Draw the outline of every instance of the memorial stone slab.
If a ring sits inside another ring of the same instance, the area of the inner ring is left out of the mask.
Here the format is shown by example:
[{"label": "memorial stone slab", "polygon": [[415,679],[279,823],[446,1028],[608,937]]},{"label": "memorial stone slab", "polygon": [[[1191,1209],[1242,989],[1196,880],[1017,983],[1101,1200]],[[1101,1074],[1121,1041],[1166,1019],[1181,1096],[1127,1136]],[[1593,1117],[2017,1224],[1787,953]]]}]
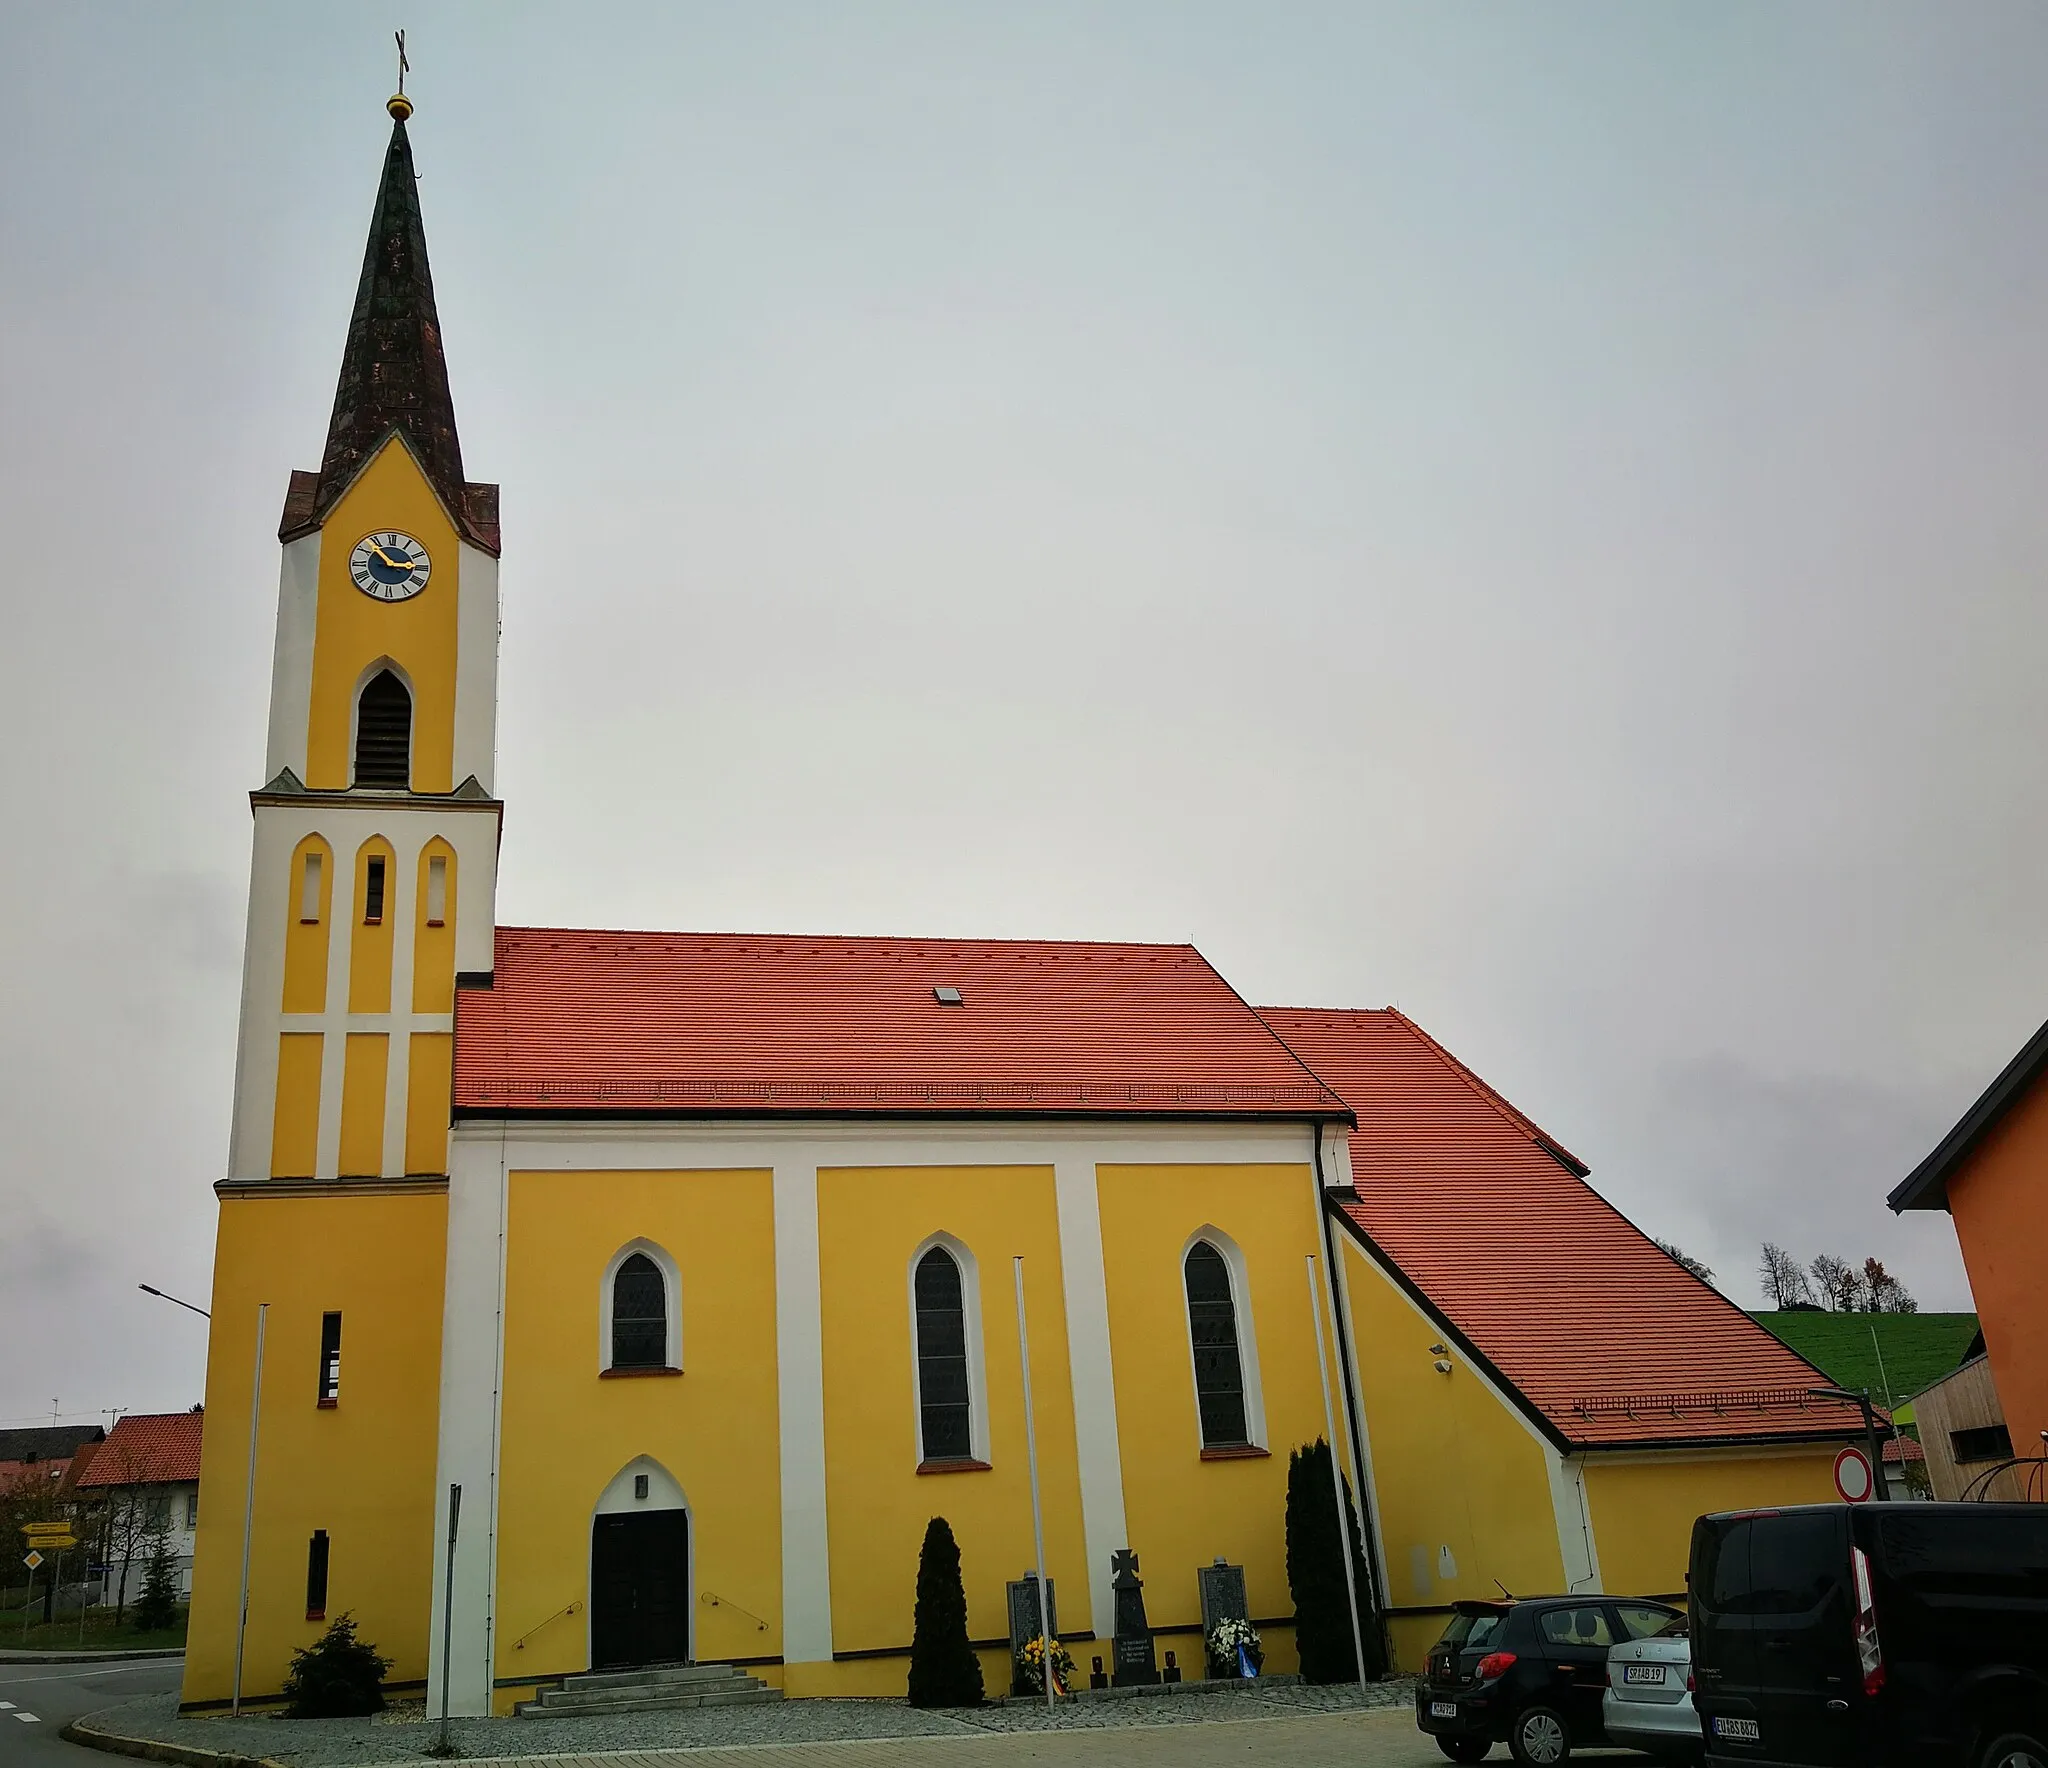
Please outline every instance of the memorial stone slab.
[{"label": "memorial stone slab", "polygon": [[[1027,1691],[1016,1666],[1026,1644],[1040,1634],[1039,1602],[1036,1573],[1027,1571],[1023,1578],[1006,1584],[1013,1694]],[[1054,1640],[1058,1639],[1057,1580],[1047,1579],[1045,1589],[1047,1631]]]},{"label": "memorial stone slab", "polygon": [[1128,1549],[1117,1551],[1112,1557],[1115,1616],[1113,1684],[1117,1686],[1152,1685],[1160,1682],[1152,1635],[1146,1615],[1137,1556]]}]

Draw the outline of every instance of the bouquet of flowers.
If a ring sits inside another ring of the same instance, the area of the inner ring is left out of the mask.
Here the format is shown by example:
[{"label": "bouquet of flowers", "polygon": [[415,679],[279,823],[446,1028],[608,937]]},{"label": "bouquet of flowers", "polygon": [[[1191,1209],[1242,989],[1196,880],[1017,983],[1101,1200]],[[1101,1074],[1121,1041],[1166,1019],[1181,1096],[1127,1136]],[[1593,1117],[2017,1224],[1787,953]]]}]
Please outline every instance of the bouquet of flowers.
[{"label": "bouquet of flowers", "polygon": [[1207,1636],[1205,1644],[1212,1670],[1226,1676],[1255,1677],[1263,1660],[1260,1635],[1247,1619],[1226,1618],[1219,1621]]},{"label": "bouquet of flowers", "polygon": [[[1017,1678],[1026,1691],[1043,1693],[1045,1687],[1044,1667],[1047,1656],[1046,1641],[1041,1637],[1034,1637],[1026,1642],[1016,1659]],[[1074,1668],[1073,1659],[1064,1645],[1055,1639],[1049,1647],[1053,1690],[1056,1695],[1065,1695],[1071,1687]]]}]

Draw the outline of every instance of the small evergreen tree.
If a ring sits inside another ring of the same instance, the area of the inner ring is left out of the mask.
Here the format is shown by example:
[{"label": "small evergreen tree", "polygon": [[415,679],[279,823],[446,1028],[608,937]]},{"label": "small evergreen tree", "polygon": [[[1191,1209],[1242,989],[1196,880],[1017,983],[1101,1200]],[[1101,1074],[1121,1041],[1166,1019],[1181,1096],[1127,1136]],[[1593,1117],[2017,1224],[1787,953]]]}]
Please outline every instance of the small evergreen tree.
[{"label": "small evergreen tree", "polygon": [[343,1613],[312,1646],[295,1651],[282,1689],[289,1701],[288,1718],[345,1717],[372,1714],[385,1709],[381,1680],[392,1665],[371,1644],[358,1640],[352,1614]]},{"label": "small evergreen tree", "polygon": [[[1286,1502],[1286,1559],[1290,1590],[1295,1604],[1296,1645],[1304,1682],[1337,1683],[1355,1680],[1357,1669],[1351,1624],[1346,1611],[1346,1583],[1333,1496],[1331,1451],[1321,1438],[1290,1455]],[[1380,1629],[1370,1603],[1370,1589],[1357,1516],[1347,1481],[1344,1486],[1345,1511],[1367,1675],[1380,1676],[1385,1668]]]},{"label": "small evergreen tree", "polygon": [[908,1701],[917,1708],[977,1706],[985,1699],[981,1665],[970,1644],[959,1548],[948,1523],[942,1516],[930,1519],[920,1554],[908,1683]]},{"label": "small evergreen tree", "polygon": [[176,1625],[178,1605],[176,1562],[168,1534],[160,1531],[155,1535],[146,1564],[142,1587],[133,1608],[132,1623],[136,1631],[145,1633],[168,1630]]}]

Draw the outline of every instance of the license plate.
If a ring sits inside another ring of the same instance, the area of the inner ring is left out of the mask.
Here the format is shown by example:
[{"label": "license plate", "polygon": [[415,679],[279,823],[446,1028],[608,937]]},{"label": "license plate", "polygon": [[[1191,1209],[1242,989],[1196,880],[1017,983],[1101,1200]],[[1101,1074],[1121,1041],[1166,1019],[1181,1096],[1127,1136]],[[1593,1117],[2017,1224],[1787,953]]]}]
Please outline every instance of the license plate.
[{"label": "license plate", "polygon": [[1457,1703],[1444,1701],[1432,1701],[1430,1710],[1432,1718],[1445,1719],[1455,1719],[1458,1715]]},{"label": "license plate", "polygon": [[1623,1681],[1627,1684],[1647,1684],[1662,1685],[1666,1679],[1666,1668],[1660,1665],[1627,1664],[1623,1666]]},{"label": "license plate", "polygon": [[1733,1740],[1755,1742],[1760,1741],[1759,1723],[1754,1719],[1715,1715],[1713,1721],[1715,1735]]}]

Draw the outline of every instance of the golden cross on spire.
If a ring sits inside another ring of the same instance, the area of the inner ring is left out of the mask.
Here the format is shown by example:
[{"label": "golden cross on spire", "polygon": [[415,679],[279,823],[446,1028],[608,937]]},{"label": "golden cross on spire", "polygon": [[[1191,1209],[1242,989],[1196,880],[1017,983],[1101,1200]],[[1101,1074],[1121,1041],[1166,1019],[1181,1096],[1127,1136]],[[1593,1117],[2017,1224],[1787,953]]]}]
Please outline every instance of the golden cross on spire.
[{"label": "golden cross on spire", "polygon": [[394,33],[398,53],[399,73],[397,93],[387,101],[387,112],[397,121],[402,123],[410,116],[414,107],[404,91],[404,80],[409,68],[405,45],[405,32],[401,29]]}]

